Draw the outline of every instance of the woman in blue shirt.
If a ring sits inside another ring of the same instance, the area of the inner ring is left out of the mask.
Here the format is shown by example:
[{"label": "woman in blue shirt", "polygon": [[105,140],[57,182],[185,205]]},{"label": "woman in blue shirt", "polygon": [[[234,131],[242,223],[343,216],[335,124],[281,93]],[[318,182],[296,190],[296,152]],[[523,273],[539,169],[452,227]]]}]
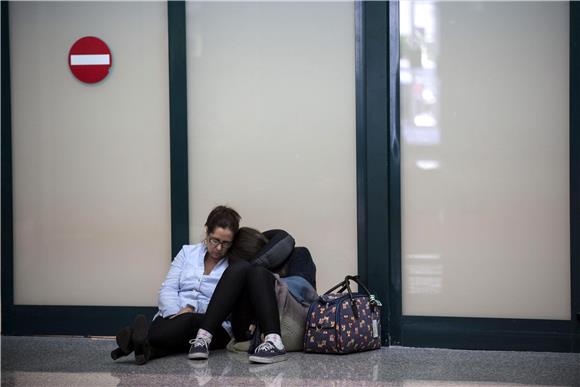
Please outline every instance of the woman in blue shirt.
[{"label": "woman in blue shirt", "polygon": [[[264,338],[262,343],[255,348],[249,356],[249,361],[257,363],[272,363],[286,360],[286,350],[281,337],[281,327],[276,292],[276,278],[269,269],[256,263],[257,254],[269,241],[265,235],[254,229],[243,227],[236,236],[231,252],[231,257],[237,257],[238,261],[227,269],[216,287],[213,297],[190,349],[188,357],[192,359],[207,359],[215,340],[219,338],[220,323],[230,314],[234,339],[239,342],[248,340],[250,335],[247,334],[249,326],[258,323]],[[306,248],[295,248],[293,242],[290,250],[295,250],[281,257],[289,261],[286,270],[288,291],[301,297],[304,302],[306,296],[316,297],[315,286],[315,266]]]},{"label": "woman in blue shirt", "polygon": [[[126,327],[119,331],[116,337],[118,348],[111,352],[111,357],[115,360],[134,351],[137,364],[144,364],[150,359],[178,352],[188,353],[190,339],[195,337],[217,284],[230,263],[226,255],[239,228],[240,216],[236,211],[225,206],[218,206],[211,211],[206,222],[206,237],[203,242],[193,245],[185,245],[174,259],[166,278],[160,289],[158,305],[159,309],[150,326],[145,316],[140,315],[136,317],[132,327]],[[211,348],[224,348],[230,340],[229,323],[225,321],[215,332]]]}]

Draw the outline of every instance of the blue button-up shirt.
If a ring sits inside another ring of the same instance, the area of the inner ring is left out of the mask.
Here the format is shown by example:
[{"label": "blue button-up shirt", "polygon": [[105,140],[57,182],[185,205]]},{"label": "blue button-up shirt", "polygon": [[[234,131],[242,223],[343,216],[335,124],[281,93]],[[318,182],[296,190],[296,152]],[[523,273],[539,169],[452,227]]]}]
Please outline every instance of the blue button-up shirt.
[{"label": "blue button-up shirt", "polygon": [[217,284],[229,263],[227,258],[222,258],[208,275],[204,275],[204,259],[207,249],[204,244],[200,243],[195,245],[184,245],[173,261],[169,271],[165,280],[161,286],[159,293],[159,315],[166,317],[173,315],[186,306],[190,306],[194,309],[195,313],[205,313],[206,310]]}]

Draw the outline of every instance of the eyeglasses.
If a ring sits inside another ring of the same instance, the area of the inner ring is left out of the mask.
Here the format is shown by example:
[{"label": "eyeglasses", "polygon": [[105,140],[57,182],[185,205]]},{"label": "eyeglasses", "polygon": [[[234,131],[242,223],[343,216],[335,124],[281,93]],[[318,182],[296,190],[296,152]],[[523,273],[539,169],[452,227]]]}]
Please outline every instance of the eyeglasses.
[{"label": "eyeglasses", "polygon": [[222,241],[216,238],[210,237],[209,236],[208,240],[210,244],[214,247],[220,246],[225,249],[229,248],[232,244],[232,242],[230,241]]}]

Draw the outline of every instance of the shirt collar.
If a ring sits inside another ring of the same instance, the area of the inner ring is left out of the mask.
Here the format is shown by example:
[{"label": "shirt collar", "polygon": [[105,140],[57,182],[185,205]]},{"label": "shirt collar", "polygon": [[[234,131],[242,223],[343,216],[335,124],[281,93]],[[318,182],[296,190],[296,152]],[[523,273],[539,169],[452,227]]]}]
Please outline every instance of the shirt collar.
[{"label": "shirt collar", "polygon": [[[197,265],[201,268],[202,272],[202,274],[205,270],[204,260],[207,252],[207,247],[203,242],[201,245],[201,252],[198,259]],[[223,265],[226,263],[228,263],[228,259],[227,255],[225,256],[219,260],[215,267],[218,267]]]}]

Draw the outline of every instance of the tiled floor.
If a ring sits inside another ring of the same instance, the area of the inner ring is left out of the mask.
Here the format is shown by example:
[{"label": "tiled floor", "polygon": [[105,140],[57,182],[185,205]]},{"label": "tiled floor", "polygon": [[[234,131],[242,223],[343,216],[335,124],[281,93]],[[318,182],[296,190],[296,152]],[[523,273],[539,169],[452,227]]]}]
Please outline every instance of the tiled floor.
[{"label": "tiled floor", "polygon": [[131,356],[115,362],[110,359],[109,353],[114,347],[114,340],[100,339],[49,337],[2,337],[2,386],[256,386],[460,386],[539,385],[580,386],[580,354],[517,352],[466,351],[393,347],[371,352],[340,356],[291,353],[287,361],[270,365],[248,364],[247,355],[218,351],[212,352],[208,361],[189,361],[184,354],[154,360],[143,366],[135,365]]}]

